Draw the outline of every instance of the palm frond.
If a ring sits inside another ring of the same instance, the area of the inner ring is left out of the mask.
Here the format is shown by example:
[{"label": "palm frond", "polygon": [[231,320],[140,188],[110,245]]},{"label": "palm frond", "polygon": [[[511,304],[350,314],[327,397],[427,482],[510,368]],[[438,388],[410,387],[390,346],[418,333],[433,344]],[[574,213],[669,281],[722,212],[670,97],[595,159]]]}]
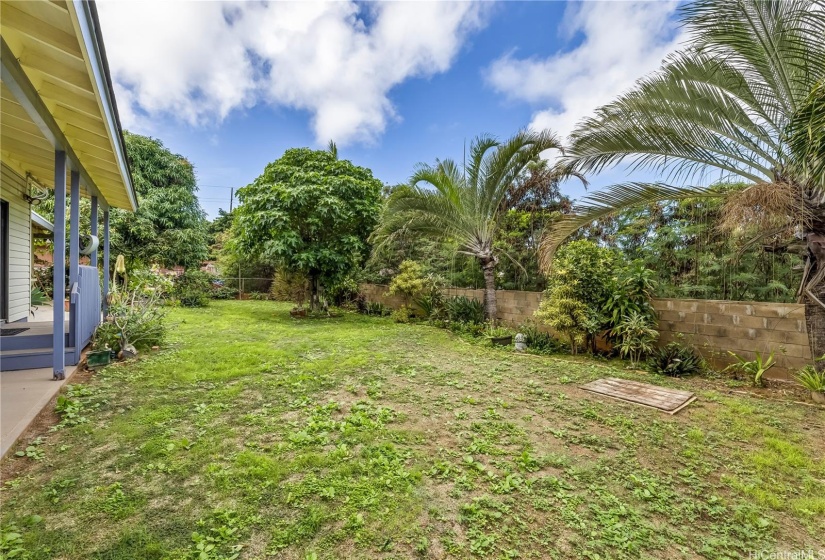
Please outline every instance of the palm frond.
[{"label": "palm frond", "polygon": [[705,187],[684,187],[658,183],[631,182],[615,185],[587,196],[575,205],[570,213],[562,216],[560,220],[552,225],[543,237],[539,247],[539,255],[541,267],[549,271],[556,250],[567,238],[579,229],[596,221],[613,215],[619,211],[628,207],[644,205],[667,200],[679,200],[698,197],[717,198],[723,195],[717,190]]}]

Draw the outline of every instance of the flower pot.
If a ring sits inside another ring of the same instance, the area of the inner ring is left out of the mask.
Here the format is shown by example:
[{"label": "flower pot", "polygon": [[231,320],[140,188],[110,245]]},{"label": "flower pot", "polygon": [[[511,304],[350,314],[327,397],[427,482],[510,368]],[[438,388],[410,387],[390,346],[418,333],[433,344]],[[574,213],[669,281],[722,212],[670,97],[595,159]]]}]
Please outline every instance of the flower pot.
[{"label": "flower pot", "polygon": [[104,350],[92,351],[87,354],[87,367],[90,369],[97,369],[109,364],[111,361],[111,352],[108,348]]},{"label": "flower pot", "polygon": [[493,345],[504,346],[508,346],[512,344],[513,335],[507,335],[509,336],[495,337],[490,337],[490,340]]},{"label": "flower pot", "polygon": [[811,391],[811,395],[812,399],[815,403],[821,404],[825,404],[825,393],[820,391]]}]

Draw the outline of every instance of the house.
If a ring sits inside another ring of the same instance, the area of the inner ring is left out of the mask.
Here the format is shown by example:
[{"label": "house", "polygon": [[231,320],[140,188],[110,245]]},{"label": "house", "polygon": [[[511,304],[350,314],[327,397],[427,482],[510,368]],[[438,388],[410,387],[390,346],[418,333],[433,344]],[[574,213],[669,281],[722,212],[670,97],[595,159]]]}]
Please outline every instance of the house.
[{"label": "house", "polygon": [[[2,65],[0,116],[0,275],[0,371],[51,367],[55,379],[62,379],[66,365],[75,365],[100,322],[102,309],[110,281],[109,214],[113,207],[135,212],[137,205],[95,3],[79,0],[40,0],[18,1],[0,0],[0,61]],[[55,303],[49,321],[29,321],[33,255],[33,235],[53,234]],[[54,190],[56,204],[53,226],[32,210],[46,188]],[[80,231],[80,197],[89,197],[91,204],[91,230]],[[68,316],[64,315],[63,287],[68,299]],[[88,252],[88,265],[81,265],[81,252]]]}]

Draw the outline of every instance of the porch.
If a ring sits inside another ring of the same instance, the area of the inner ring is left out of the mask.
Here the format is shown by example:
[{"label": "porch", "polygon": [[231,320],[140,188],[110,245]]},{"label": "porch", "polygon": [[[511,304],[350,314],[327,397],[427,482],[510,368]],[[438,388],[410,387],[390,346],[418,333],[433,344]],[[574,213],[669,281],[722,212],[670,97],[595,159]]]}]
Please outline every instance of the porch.
[{"label": "porch", "polygon": [[[71,285],[68,313],[63,311],[63,303],[57,300],[58,309],[53,305],[47,309],[37,310],[31,321],[22,321],[0,325],[0,368],[2,372],[53,367],[53,378],[62,378],[60,365],[73,366],[79,362],[82,350],[90,343],[95,331],[101,320],[101,295],[98,269],[93,266],[79,266],[74,253],[70,258],[71,275],[77,279]],[[52,314],[52,320],[48,320],[48,313]]]}]

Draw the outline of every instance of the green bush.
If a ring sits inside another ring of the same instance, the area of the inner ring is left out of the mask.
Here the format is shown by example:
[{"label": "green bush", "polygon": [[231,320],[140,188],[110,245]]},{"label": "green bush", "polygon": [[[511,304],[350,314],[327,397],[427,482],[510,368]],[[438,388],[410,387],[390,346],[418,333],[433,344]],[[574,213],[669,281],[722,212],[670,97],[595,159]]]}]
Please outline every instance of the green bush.
[{"label": "green bush", "polygon": [[327,287],[324,292],[324,296],[332,305],[340,307],[357,302],[360,295],[358,283],[354,277],[347,277],[338,281]]},{"label": "green bush", "polygon": [[268,294],[267,293],[257,292],[249,292],[248,296],[250,300],[258,300],[256,301],[264,300],[268,300],[269,298]]},{"label": "green bush", "polygon": [[528,349],[538,353],[549,354],[561,352],[565,350],[565,345],[560,341],[548,333],[539,329],[537,325],[530,323],[526,323],[519,327],[518,332],[524,335]]},{"label": "green bush", "polygon": [[653,374],[664,375],[674,377],[679,377],[702,373],[705,368],[704,362],[700,357],[696,355],[692,349],[684,346],[676,342],[672,342],[667,345],[654,351],[648,361],[647,366],[647,370]]},{"label": "green bush", "polygon": [[225,286],[220,286],[212,289],[211,294],[211,299],[222,300],[235,299],[238,295],[238,291],[237,289]]},{"label": "green bush", "polygon": [[447,317],[452,322],[476,324],[480,324],[484,322],[484,308],[482,303],[476,300],[463,296],[457,296],[445,300],[444,305]]},{"label": "green bush", "polygon": [[215,277],[208,273],[198,270],[188,270],[174,280],[172,291],[172,296],[179,301],[182,306],[187,307],[204,307],[208,305],[212,290],[212,281]]},{"label": "green bush", "polygon": [[395,323],[408,323],[413,316],[412,310],[406,305],[403,305],[396,310],[392,312],[391,317]]},{"label": "green bush", "polygon": [[127,343],[138,349],[143,349],[162,344],[167,336],[168,328],[166,321],[167,309],[163,304],[163,293],[159,291],[145,292],[138,288],[130,291],[114,293],[105,321],[96,329],[92,345],[95,350],[102,350],[106,348],[119,352]]}]

